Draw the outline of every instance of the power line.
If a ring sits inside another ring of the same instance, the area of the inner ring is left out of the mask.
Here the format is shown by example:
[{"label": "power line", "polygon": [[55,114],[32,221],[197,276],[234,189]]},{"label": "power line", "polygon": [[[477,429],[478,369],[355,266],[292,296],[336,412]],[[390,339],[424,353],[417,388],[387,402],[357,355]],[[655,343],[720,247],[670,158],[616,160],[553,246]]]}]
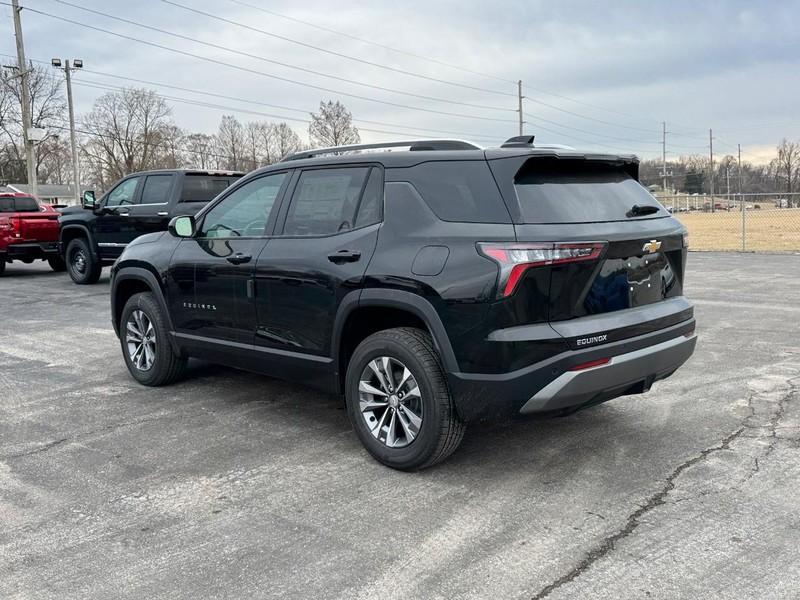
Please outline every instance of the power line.
[{"label": "power line", "polygon": [[581,114],[538,100],[526,96],[525,99],[529,101],[570,115],[600,123],[626,129],[646,132],[651,134],[656,133],[656,129],[646,129],[603,120]]},{"label": "power line", "polygon": [[490,74],[470,69],[430,57],[414,53],[409,51],[396,48],[340,31],[287,15],[270,10],[262,7],[249,4],[240,0],[228,0],[230,2],[256,10],[291,21],[299,23],[319,30],[324,31],[387,50],[461,71],[510,84],[515,84],[515,81]]},{"label": "power line", "polygon": [[[65,0],[51,0],[54,2],[68,6],[93,14],[176,38],[259,61],[277,65],[287,68],[346,83],[426,100],[487,110],[504,111],[509,112],[515,109],[460,101],[430,96],[363,82],[303,67],[253,54],[218,44],[201,40],[195,38],[106,13],[74,4]],[[249,29],[250,27],[242,24],[233,23]],[[199,12],[194,9],[186,8],[193,12]],[[228,21],[219,17],[219,20]]]},{"label": "power line", "polygon": [[[167,95],[161,94],[156,94],[160,97],[166,100],[202,107],[215,109],[232,112],[236,112],[271,118],[293,121],[308,124],[311,120],[262,112],[249,109],[234,107]],[[397,125],[387,124],[386,125],[409,129],[415,129],[417,133],[411,132],[402,132],[359,127],[360,130],[366,132],[410,137],[419,136],[420,132],[431,133],[436,131]],[[125,89],[117,86],[106,85],[88,82],[77,81],[73,84],[83,87],[87,87],[109,91],[119,91]],[[470,136],[473,137],[482,137],[483,140],[490,140],[494,141],[494,139],[487,136]],[[363,120],[354,119],[354,122],[368,122]],[[379,122],[373,122],[371,123],[384,124]],[[456,133],[454,135],[464,135]]]},{"label": "power line", "polygon": [[[464,72],[516,85],[517,81],[474,70],[436,59],[393,47],[311,22],[238,0],[228,0],[229,2],[310,27],[380,48]],[[528,89],[565,100],[591,108],[641,120],[654,120],[589,103],[561,94],[528,85],[525,85]]]},{"label": "power line", "polygon": [[[425,75],[370,61],[328,49],[264,30],[191,7],[169,0],[160,0],[163,2],[183,9],[195,13],[274,38],[342,58],[397,73],[430,81],[497,95],[515,97],[515,94],[446,80]],[[57,2],[66,3],[62,0],[52,0]]]},{"label": "power line", "polygon": [[[85,28],[117,37],[193,58],[210,63],[269,78],[305,87],[339,95],[409,110],[424,112],[462,118],[486,121],[516,123],[516,120],[508,119],[502,119],[457,113],[407,105],[340,91],[271,74],[261,71],[185,51],[116,32],[36,9],[27,7],[28,11]],[[1,1],[0,4],[8,4]]]},{"label": "power line", "polygon": [[[174,89],[191,93],[256,105],[270,107],[309,115],[313,111],[268,103],[261,101],[231,96],[169,84],[96,71],[84,68],[81,73],[86,73],[130,81],[143,84]],[[415,130],[419,136],[419,132],[461,136],[474,139],[495,141],[503,136],[495,137],[480,133],[469,133],[458,131],[416,127],[405,125],[365,119],[355,118],[353,122],[371,124],[390,127]],[[79,85],[112,91],[124,90],[126,88],[111,85],[104,82],[94,82],[82,80],[74,82]],[[309,123],[309,119],[298,119],[282,115],[276,115],[260,112],[256,113],[249,111],[253,114],[286,120],[292,120]],[[172,101],[197,104],[197,101],[183,98],[172,97],[158,94],[164,98]],[[213,107],[233,111],[248,112],[235,107],[215,105]],[[49,66],[51,62],[35,59],[27,59],[31,62]],[[9,57],[10,55],[0,53],[0,56]],[[363,131],[372,131],[367,128]]]}]

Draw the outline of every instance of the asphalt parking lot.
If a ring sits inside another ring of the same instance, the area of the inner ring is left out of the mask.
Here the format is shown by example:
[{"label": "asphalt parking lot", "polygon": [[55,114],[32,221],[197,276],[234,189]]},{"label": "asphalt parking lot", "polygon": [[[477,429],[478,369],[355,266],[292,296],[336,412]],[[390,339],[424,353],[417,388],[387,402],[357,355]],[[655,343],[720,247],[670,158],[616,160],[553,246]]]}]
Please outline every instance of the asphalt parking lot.
[{"label": "asphalt parking lot", "polygon": [[800,585],[800,257],[692,253],[686,290],[696,304],[699,339],[696,355],[673,379],[656,384],[650,394],[618,400],[562,419],[472,426],[459,450],[441,466],[416,474],[397,473],[372,461],[355,438],[339,399],[263,377],[196,362],[187,381],[160,390],[141,387],[128,376],[109,319],[107,273],[97,286],[78,286],[45,266],[12,264],[0,282],[0,597],[5,598],[664,598],[798,598]]}]

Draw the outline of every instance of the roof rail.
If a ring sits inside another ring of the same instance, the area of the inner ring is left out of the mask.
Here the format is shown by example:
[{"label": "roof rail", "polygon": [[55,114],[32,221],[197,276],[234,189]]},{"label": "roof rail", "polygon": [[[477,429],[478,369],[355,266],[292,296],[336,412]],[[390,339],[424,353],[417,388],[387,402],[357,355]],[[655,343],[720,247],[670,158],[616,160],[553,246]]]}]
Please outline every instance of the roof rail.
[{"label": "roof rail", "polygon": [[429,139],[425,140],[398,141],[366,144],[355,144],[313,149],[292,153],[284,157],[280,162],[310,158],[327,154],[334,154],[357,151],[401,147],[408,147],[412,151],[466,150],[479,150],[483,148],[469,141],[453,139]]}]

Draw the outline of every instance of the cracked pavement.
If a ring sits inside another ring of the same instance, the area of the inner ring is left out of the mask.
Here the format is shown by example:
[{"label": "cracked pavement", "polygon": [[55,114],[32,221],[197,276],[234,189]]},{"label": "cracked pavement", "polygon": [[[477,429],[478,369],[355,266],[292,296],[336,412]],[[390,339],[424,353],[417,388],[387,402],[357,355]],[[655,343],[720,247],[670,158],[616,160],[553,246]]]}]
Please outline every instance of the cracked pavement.
[{"label": "cracked pavement", "polygon": [[0,286],[0,598],[489,598],[799,598],[800,586],[800,256],[691,253],[686,288],[697,309],[699,344],[695,355],[672,379],[657,383],[647,395],[619,399],[565,418],[471,426],[460,449],[445,464],[418,474],[396,473],[371,461],[356,440],[338,400],[287,383],[197,362],[186,381],[165,389],[139,387],[126,372],[109,320],[107,275],[98,286],[74,286],[65,275],[50,273],[46,265],[10,265]]}]

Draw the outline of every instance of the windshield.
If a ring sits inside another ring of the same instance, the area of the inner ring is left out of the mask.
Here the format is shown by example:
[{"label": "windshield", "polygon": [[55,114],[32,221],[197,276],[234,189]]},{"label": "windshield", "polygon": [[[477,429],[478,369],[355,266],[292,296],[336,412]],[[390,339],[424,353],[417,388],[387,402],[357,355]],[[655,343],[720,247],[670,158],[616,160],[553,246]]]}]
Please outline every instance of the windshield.
[{"label": "windshield", "polygon": [[615,221],[670,216],[649,192],[624,170],[607,164],[559,160],[535,160],[528,163],[515,178],[515,187],[524,223],[578,223]]}]

